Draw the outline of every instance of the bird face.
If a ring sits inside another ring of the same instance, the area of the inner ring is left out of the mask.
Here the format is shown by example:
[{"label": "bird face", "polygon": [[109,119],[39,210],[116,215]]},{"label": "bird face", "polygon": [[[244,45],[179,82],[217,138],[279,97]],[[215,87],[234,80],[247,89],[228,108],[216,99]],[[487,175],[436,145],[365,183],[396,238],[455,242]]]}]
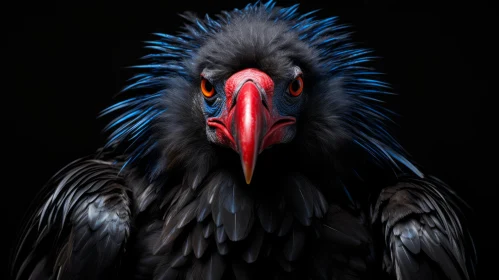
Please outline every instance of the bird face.
[{"label": "bird face", "polygon": [[256,68],[248,68],[235,72],[225,81],[215,80],[210,69],[204,69],[201,74],[200,91],[204,99],[204,108],[208,138],[214,143],[232,148],[235,152],[239,153],[246,183],[250,184],[258,155],[267,148],[276,144],[289,142],[293,139],[296,131],[296,118],[299,113],[303,103],[304,80],[302,70],[296,66],[291,68],[288,77],[274,79],[264,72]]}]

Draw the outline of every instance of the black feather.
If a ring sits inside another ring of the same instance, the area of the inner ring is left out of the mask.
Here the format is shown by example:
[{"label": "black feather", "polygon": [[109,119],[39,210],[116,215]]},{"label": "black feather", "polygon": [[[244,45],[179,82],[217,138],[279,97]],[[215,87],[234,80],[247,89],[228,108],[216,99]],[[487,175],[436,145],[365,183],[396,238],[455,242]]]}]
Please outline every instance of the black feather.
[{"label": "black feather", "polygon": [[203,228],[203,236],[204,238],[208,238],[212,235],[215,230],[215,224],[212,222],[208,222]]},{"label": "black feather", "polygon": [[327,212],[328,208],[328,203],[326,199],[322,193],[318,189],[314,188],[312,190],[314,198],[314,216],[318,218],[322,218],[325,213]]},{"label": "black feather", "polygon": [[180,211],[177,214],[175,218],[175,226],[178,228],[182,228],[192,221],[195,218],[196,214],[196,210],[198,206],[198,201],[195,200],[190,203]]},{"label": "black feather", "polygon": [[[227,184],[227,182],[224,182],[225,176],[225,172],[216,172],[207,184],[206,188],[206,192],[203,192],[203,197],[201,198],[207,202],[211,207],[211,214],[214,221],[218,228],[223,224],[222,213],[222,209],[221,205],[223,202],[222,198],[220,194],[220,190],[223,185]],[[203,214],[202,212],[198,212],[198,217],[203,216],[209,214]],[[200,210],[206,207],[204,203],[202,208]],[[206,212],[209,210],[205,210]]]},{"label": "black feather", "polygon": [[184,256],[188,256],[193,250],[192,243],[191,244],[192,240],[190,237],[186,238],[182,247],[182,253]]},{"label": "black feather", "polygon": [[248,263],[252,263],[256,261],[260,253],[264,239],[265,235],[264,230],[260,227],[254,227],[252,234],[248,237],[249,244],[248,248],[243,252],[242,256],[243,260],[247,262]]},{"label": "black feather", "polygon": [[182,252],[179,254],[177,254],[171,257],[171,258],[169,261],[169,266],[172,268],[179,268],[183,266],[187,263],[188,259],[187,257],[182,254]]},{"label": "black feather", "polygon": [[217,242],[216,245],[217,245],[217,249],[220,255],[227,255],[229,252],[229,244],[226,242]]},{"label": "black feather", "polygon": [[296,261],[301,255],[304,249],[305,243],[305,232],[300,226],[296,225],[289,234],[286,242],[283,249],[283,254],[285,259],[290,262]]},{"label": "black feather", "polygon": [[284,212],[276,207],[275,202],[267,201],[261,201],[258,205],[257,210],[257,214],[261,225],[266,232],[271,233],[277,230],[282,222],[284,216]]},{"label": "black feather", "polygon": [[211,205],[211,212],[213,220],[217,226],[217,227],[221,227],[224,228],[223,225],[222,211],[223,211],[221,199],[218,194],[216,195],[215,195]]},{"label": "black feather", "polygon": [[315,187],[304,177],[298,174],[292,174],[288,176],[287,175],[288,183],[286,186],[287,190],[285,193],[288,202],[291,206],[293,213],[297,220],[301,222],[303,225],[308,226],[311,224],[311,219],[314,213],[314,195],[313,190]]},{"label": "black feather", "polygon": [[192,232],[191,232],[189,237],[191,240],[191,242],[194,254],[198,259],[202,257],[208,247],[209,243],[208,242],[203,236],[203,229],[202,224],[198,223],[194,226],[194,228]]},{"label": "black feather", "polygon": [[283,219],[278,232],[278,236],[283,236],[287,234],[291,228],[292,225],[294,220],[293,216],[294,215],[287,211]]},{"label": "black feather", "polygon": [[253,199],[245,188],[229,178],[220,188],[218,201],[220,210],[222,214],[222,221],[226,234],[231,241],[236,241],[241,240],[247,237],[253,224],[254,216],[254,208]]},{"label": "black feather", "polygon": [[216,176],[215,178],[211,178],[205,186],[199,196],[199,202],[197,212],[197,221],[199,222],[203,221],[211,214],[214,200],[214,196],[218,195],[218,189],[220,185],[221,181],[220,182],[220,177]]},{"label": "black feather", "polygon": [[217,227],[216,232],[216,242],[218,243],[222,243],[226,241],[227,239],[227,234],[226,234],[224,229],[223,226],[219,226],[221,227]]},{"label": "black feather", "polygon": [[222,277],[224,273],[226,265],[225,262],[219,254],[215,251],[216,252],[212,252],[210,256],[204,265],[204,272],[203,274],[204,278],[202,279],[211,280],[217,280],[222,279]]}]

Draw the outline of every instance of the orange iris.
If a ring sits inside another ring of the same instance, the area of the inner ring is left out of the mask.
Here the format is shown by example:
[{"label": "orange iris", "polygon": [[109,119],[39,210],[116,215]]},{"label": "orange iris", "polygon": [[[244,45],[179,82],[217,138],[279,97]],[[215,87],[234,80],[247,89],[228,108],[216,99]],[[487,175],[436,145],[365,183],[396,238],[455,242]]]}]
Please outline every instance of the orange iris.
[{"label": "orange iris", "polygon": [[302,93],[304,84],[303,83],[303,78],[300,76],[299,76],[293,80],[289,85],[289,93],[293,96],[297,97],[298,96]]},{"label": "orange iris", "polygon": [[212,97],[215,93],[215,89],[214,87],[207,79],[203,78],[202,77],[201,84],[201,90],[204,96],[208,98]]}]

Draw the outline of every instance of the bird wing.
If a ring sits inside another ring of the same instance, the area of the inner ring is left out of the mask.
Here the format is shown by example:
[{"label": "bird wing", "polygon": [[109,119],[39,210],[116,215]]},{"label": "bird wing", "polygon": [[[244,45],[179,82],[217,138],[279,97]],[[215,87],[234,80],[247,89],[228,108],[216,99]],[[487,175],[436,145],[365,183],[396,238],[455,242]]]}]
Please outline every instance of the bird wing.
[{"label": "bird wing", "polygon": [[439,182],[431,179],[405,179],[393,186],[383,189],[373,210],[372,222],[381,226],[385,244],[383,265],[387,272],[396,275],[397,279],[474,279],[474,270],[475,254],[472,240],[469,234],[462,225],[464,221],[456,195],[446,186]]},{"label": "bird wing", "polygon": [[93,159],[80,159],[68,165],[58,172],[48,183],[46,187],[47,192],[42,198],[40,204],[36,205],[35,211],[25,225],[18,247],[16,248],[12,270],[14,279],[97,279],[104,277],[108,280],[110,269],[117,262],[129,235],[130,223],[130,202],[123,179],[118,175],[119,167],[109,162]]}]

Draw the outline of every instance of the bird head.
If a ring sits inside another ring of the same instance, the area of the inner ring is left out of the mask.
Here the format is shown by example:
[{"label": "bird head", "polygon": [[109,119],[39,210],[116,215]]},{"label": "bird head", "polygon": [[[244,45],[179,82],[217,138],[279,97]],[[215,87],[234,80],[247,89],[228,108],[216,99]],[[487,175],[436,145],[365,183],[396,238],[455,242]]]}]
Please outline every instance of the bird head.
[{"label": "bird head", "polygon": [[257,68],[249,68],[238,71],[225,80],[212,82],[209,69],[205,69],[201,74],[200,91],[203,95],[205,108],[208,139],[214,143],[227,146],[239,153],[246,183],[250,183],[258,154],[272,145],[288,142],[293,139],[295,132],[296,116],[300,110],[303,97],[304,82],[300,68],[296,66],[287,78],[275,81],[267,74]]},{"label": "bird head", "polygon": [[[191,170],[189,184],[196,186],[209,171],[218,165],[232,165],[235,154],[242,167],[241,176],[248,185],[252,181],[258,158],[275,147],[292,146],[294,150],[290,150],[283,154],[295,153],[294,162],[311,162],[306,159],[329,158],[345,143],[354,143],[378,162],[393,165],[401,164],[417,172],[416,168],[403,157],[398,145],[385,128],[386,112],[379,106],[377,97],[387,94],[387,85],[374,77],[378,74],[362,64],[371,60],[370,51],[356,46],[349,39],[347,26],[338,23],[338,18],[315,19],[314,12],[299,15],[297,5],[285,8],[275,7],[273,0],[265,3],[250,4],[244,8],[222,13],[213,18],[207,15],[203,18],[187,13],[182,16],[188,21],[180,35],[157,34],[158,40],[149,42],[148,47],[158,52],[145,56],[152,62],[134,67],[151,70],[138,74],[125,90],[146,88],[148,92],[118,103],[105,110],[104,114],[124,110],[122,114],[108,125],[107,129],[112,130],[107,146],[125,147],[128,156],[124,166],[144,162],[148,173],[153,177],[175,167]],[[289,165],[287,156],[282,158],[281,165]]]},{"label": "bird head", "polygon": [[239,155],[245,181],[250,185],[257,162],[258,156],[274,146],[292,142],[298,130],[297,123],[306,109],[308,95],[313,95],[319,84],[314,82],[321,71],[321,66],[318,54],[311,46],[300,40],[298,33],[290,30],[288,25],[270,20],[268,11],[260,7],[239,17],[235,16],[223,29],[205,38],[204,43],[197,52],[191,72],[193,76],[198,76],[198,98],[202,98],[201,105],[205,121],[206,137],[210,143],[231,149]]}]

